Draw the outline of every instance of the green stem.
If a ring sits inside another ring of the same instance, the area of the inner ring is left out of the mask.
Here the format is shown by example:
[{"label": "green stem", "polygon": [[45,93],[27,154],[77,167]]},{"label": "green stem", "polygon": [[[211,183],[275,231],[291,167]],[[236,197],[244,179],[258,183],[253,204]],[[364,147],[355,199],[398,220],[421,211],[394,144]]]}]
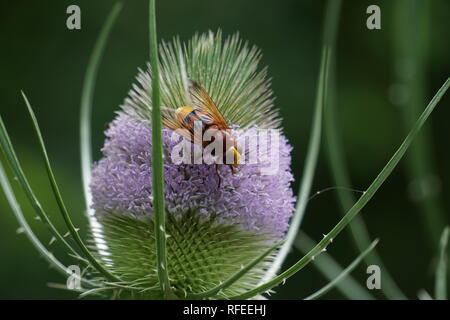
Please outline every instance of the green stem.
[{"label": "green stem", "polygon": [[150,60],[152,80],[152,151],[152,182],[153,212],[155,224],[154,225],[156,242],[157,262],[157,268],[161,289],[165,298],[169,298],[171,291],[167,267],[166,240],[165,220],[164,189],[163,154],[162,141],[162,128],[160,102],[160,85],[157,40],[155,5],[155,0],[149,0],[149,23],[150,45]]}]

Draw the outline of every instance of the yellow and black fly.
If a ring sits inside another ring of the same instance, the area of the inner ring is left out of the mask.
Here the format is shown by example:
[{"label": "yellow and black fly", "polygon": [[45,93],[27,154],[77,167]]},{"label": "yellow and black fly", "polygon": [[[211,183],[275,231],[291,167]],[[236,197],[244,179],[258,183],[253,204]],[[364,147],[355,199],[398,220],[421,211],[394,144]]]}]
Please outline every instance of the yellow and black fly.
[{"label": "yellow and black fly", "polygon": [[227,163],[226,159],[232,158],[230,166],[234,174],[240,163],[240,155],[236,141],[229,132],[231,128],[219,110],[216,104],[203,87],[194,80],[188,79],[188,92],[192,106],[183,106],[171,112],[166,109],[162,113],[162,121],[165,126],[179,133],[190,141],[196,143],[204,148],[214,141],[214,137],[209,141],[195,139],[194,130],[194,125],[200,124],[202,136],[207,131],[214,132],[221,136],[223,144],[223,163]]}]

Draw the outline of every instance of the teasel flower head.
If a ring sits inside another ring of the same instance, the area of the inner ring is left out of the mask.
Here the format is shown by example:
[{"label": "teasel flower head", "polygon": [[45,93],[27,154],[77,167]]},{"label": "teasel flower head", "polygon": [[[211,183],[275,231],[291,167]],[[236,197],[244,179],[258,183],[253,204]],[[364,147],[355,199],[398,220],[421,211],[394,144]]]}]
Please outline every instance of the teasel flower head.
[{"label": "teasel flower head", "polygon": [[[294,208],[294,196],[290,185],[293,179],[290,167],[291,147],[280,129],[280,119],[273,105],[273,96],[265,69],[259,69],[260,51],[244,42],[236,35],[223,39],[220,31],[195,36],[185,45],[178,39],[160,46],[160,75],[161,103],[164,108],[173,109],[190,105],[187,89],[188,78],[193,79],[204,87],[223,115],[232,125],[231,136],[257,155],[259,162],[240,165],[235,174],[228,165],[175,163],[172,156],[179,142],[170,128],[163,128],[164,170],[168,273],[174,290],[182,298],[192,293],[206,291],[226,280],[285,236]],[[140,70],[135,84],[107,130],[102,159],[96,163],[92,173],[91,191],[93,200],[92,208],[101,226],[101,240],[95,232],[94,241],[103,242],[102,260],[130,287],[138,288],[139,296],[145,298],[158,298],[160,293],[156,264],[155,240],[152,216],[152,150],[151,108],[152,73],[149,66],[147,70]],[[271,253],[235,283],[216,294],[213,298],[226,298],[243,293],[258,284],[271,264],[275,253]],[[244,135],[250,131],[257,135],[256,144],[249,144]],[[275,160],[276,168],[270,172],[264,171]]]}]

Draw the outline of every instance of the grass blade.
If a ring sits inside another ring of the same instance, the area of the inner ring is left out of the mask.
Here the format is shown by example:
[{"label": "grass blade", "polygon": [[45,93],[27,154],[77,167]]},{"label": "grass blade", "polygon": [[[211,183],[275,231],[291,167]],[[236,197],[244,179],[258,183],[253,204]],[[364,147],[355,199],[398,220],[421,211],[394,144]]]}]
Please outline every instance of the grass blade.
[{"label": "grass blade", "polygon": [[66,240],[53,224],[34,193],[27,179],[18,159],[1,116],[0,117],[0,144],[3,151],[10,166],[17,177],[18,181],[28,200],[38,216],[56,239],[61,242],[63,246],[67,249],[69,253],[80,259],[80,261],[84,261],[77,252]]},{"label": "grass blade", "polygon": [[265,251],[259,256],[242,268],[236,273],[232,276],[217,286],[207,291],[200,293],[190,293],[186,294],[186,299],[205,299],[213,296],[230,286],[238,280],[259,263],[264,260],[267,256],[277,248],[284,243],[284,240],[278,243]]},{"label": "grass blade", "polygon": [[87,210],[90,210],[92,200],[89,188],[91,180],[92,153],[91,142],[91,120],[93,100],[95,85],[95,81],[98,69],[106,44],[108,38],[113,25],[122,7],[122,3],[116,3],[113,7],[100,33],[89,61],[84,80],[81,99],[80,116],[80,141],[81,163],[83,186]]},{"label": "grass blade", "polygon": [[244,294],[232,298],[235,299],[244,299],[249,298],[267,291],[280,284],[286,279],[290,277],[300,270],[325,249],[330,243],[350,222],[371,199],[389,176],[407,151],[413,140],[447,90],[450,84],[450,79],[449,77],[430,102],[417,121],[405,139],[397,150],[369,187],[348,212],[323,239],[302,258],[285,271],[268,282],[253,289]]},{"label": "grass blade", "polygon": [[32,108],[25,94],[22,92],[23,97],[32,121],[34,130],[37,137],[45,165],[48,177],[56,200],[62,216],[67,227],[72,237],[79,247],[84,256],[96,270],[109,280],[114,281],[121,281],[117,277],[113,275],[101,265],[86,247],[76,229],[70,217],[63,200],[52,169],[50,163],[43,138],[36,118]]},{"label": "grass blade", "polygon": [[352,272],[364,258],[366,256],[374,249],[378,242],[378,239],[375,239],[369,247],[360,254],[354,261],[329,283],[317,291],[305,298],[304,300],[313,300],[319,298],[335,287],[335,286]]},{"label": "grass blade", "polygon": [[440,300],[447,300],[447,252],[449,236],[450,231],[450,227],[447,226],[442,233],[440,240],[439,253],[439,259],[436,272],[435,283],[435,299]]},{"label": "grass blade", "polygon": [[[367,288],[362,286],[359,281],[357,281],[349,275],[337,283],[336,288],[346,297],[351,300],[372,300],[375,298],[368,292]],[[341,274],[345,270],[328,254],[320,256],[314,260],[314,265],[324,276],[328,281],[332,281]],[[302,231],[294,243],[296,247],[302,254],[306,254],[310,249],[317,244]]]},{"label": "grass blade", "polygon": [[164,297],[170,297],[171,290],[167,267],[166,242],[167,235],[165,229],[164,181],[163,160],[162,135],[162,128],[160,104],[160,80],[158,66],[158,55],[155,4],[155,0],[149,0],[149,27],[150,49],[150,61],[152,76],[152,170],[152,183],[153,211],[155,226],[155,231],[157,259],[157,268],[162,292]]}]

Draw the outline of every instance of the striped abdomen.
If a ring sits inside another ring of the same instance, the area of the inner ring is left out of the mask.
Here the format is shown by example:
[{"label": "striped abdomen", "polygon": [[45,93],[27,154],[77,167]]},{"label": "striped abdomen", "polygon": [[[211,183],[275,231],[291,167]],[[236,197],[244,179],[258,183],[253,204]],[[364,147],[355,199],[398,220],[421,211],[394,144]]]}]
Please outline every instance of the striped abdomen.
[{"label": "striped abdomen", "polygon": [[[176,114],[177,122],[181,124],[182,123],[184,128],[188,128],[192,136],[190,140],[194,141],[194,137],[195,131],[194,132],[195,125],[200,125],[202,137],[203,139],[205,131],[210,130],[217,130],[222,136],[224,163],[228,163],[225,158],[227,153],[231,152],[233,161],[231,164],[236,168],[239,164],[240,155],[236,148],[237,148],[236,142],[227,130],[220,130],[212,115],[211,114],[200,109],[188,106],[184,107],[181,107],[176,110]],[[215,140],[213,135],[210,141],[200,140],[203,147],[207,146]],[[210,134],[214,135],[211,131]]]}]

